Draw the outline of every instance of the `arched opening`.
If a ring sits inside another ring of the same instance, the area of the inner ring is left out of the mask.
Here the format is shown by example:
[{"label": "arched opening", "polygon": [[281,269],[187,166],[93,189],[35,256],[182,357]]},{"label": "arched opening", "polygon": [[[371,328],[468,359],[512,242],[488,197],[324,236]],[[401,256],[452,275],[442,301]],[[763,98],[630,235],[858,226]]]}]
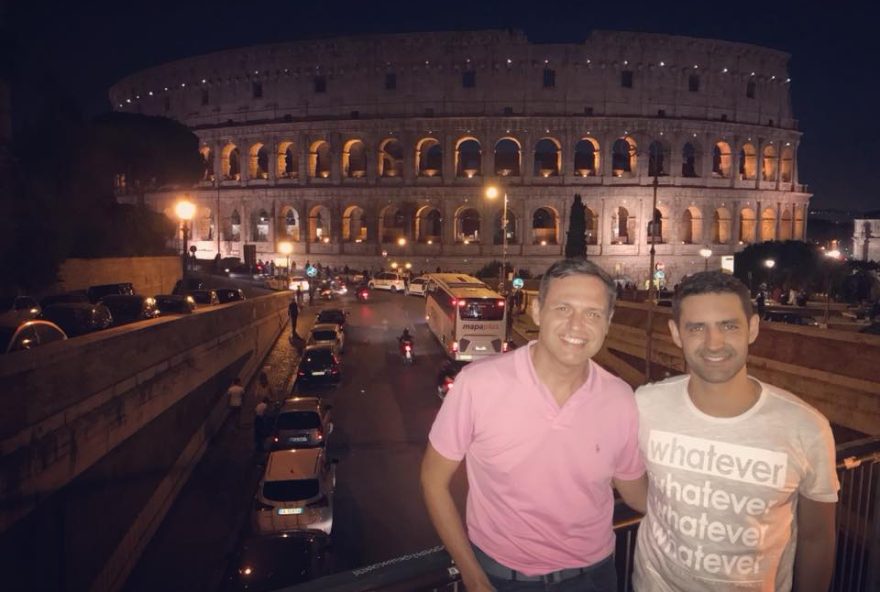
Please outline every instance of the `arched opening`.
[{"label": "arched opening", "polygon": [[442,235],[442,218],[438,209],[430,206],[426,206],[417,211],[416,222],[416,236],[418,242],[428,244],[440,243]]},{"label": "arched opening", "polygon": [[509,138],[503,138],[496,143],[495,148],[495,174],[499,176],[521,176],[521,147],[516,140]]},{"label": "arched opening", "polygon": [[612,147],[612,174],[616,177],[631,177],[637,169],[637,145],[634,139],[628,136],[616,140]]},{"label": "arched opening", "polygon": [[300,223],[298,211],[292,207],[286,207],[281,211],[282,229],[281,234],[288,240],[294,242],[300,241]]},{"label": "arched opening", "polygon": [[779,228],[779,236],[778,240],[783,241],[792,239],[792,216],[791,211],[787,208],[785,208],[782,213]]},{"label": "arched opening", "polygon": [[262,143],[256,143],[250,147],[249,154],[249,163],[248,174],[250,179],[268,179],[268,164],[269,160],[268,151]]},{"label": "arched opening", "polygon": [[553,138],[544,138],[536,142],[534,156],[534,175],[546,178],[559,175],[561,168],[561,148],[559,143]]},{"label": "arched opening", "polygon": [[668,176],[668,150],[665,144],[658,140],[654,140],[649,146],[649,155],[648,172],[649,176]]},{"label": "arched opening", "polygon": [[203,173],[202,180],[213,182],[215,178],[214,169],[214,161],[213,150],[208,146],[203,146],[200,150],[203,166]]},{"label": "arched opening", "polygon": [[780,178],[781,182],[788,183],[792,182],[793,160],[793,149],[789,146],[787,146],[782,149],[780,164]]},{"label": "arched opening", "polygon": [[269,241],[269,234],[270,220],[269,215],[263,208],[254,218],[253,237],[256,242],[265,242]]},{"label": "arched opening", "polygon": [[702,166],[701,161],[701,152],[698,145],[692,142],[686,142],[682,149],[682,177],[695,178],[700,176]]},{"label": "arched opening", "polygon": [[[503,220],[503,208],[494,214],[493,231],[493,243],[496,245],[504,245],[504,235],[502,229],[504,225]],[[506,226],[507,244],[514,244],[518,243],[517,238],[517,222],[515,214],[508,208]]]},{"label": "arched opening", "polygon": [[713,243],[718,244],[726,244],[730,242],[731,236],[731,214],[725,207],[718,207],[713,214]]},{"label": "arched opening", "polygon": [[594,245],[598,244],[599,219],[596,213],[590,207],[585,207],[585,216],[586,240],[588,245]]},{"label": "arched opening", "polygon": [[330,144],[326,141],[322,140],[318,140],[311,144],[309,151],[309,176],[313,178],[329,178],[331,169]]},{"label": "arched opening", "polygon": [[795,207],[794,235],[792,239],[799,240],[805,240],[804,231],[804,206],[800,205]]},{"label": "arched opening", "polygon": [[480,241],[480,224],[481,222],[479,213],[474,208],[462,208],[456,215],[455,227],[456,241],[466,244],[474,243]]},{"label": "arched opening", "polygon": [[763,148],[762,169],[762,180],[771,182],[776,180],[777,166],[778,165],[776,148],[772,144],[768,144]]},{"label": "arched opening", "polygon": [[751,180],[755,179],[757,167],[757,154],[754,146],[750,143],[745,143],[740,150],[740,167],[739,171],[741,180]]},{"label": "arched opening", "polygon": [[423,176],[432,177],[440,175],[442,171],[442,147],[439,141],[434,138],[424,138],[417,144],[416,153],[416,162],[417,172],[419,176]]},{"label": "arched opening", "polygon": [[230,217],[230,223],[229,232],[227,236],[227,240],[237,242],[241,240],[241,217],[237,209],[233,211]]},{"label": "arched opening", "polygon": [[574,159],[574,167],[575,175],[583,177],[598,175],[599,165],[599,144],[594,138],[583,138],[575,144]]},{"label": "arched opening", "polygon": [[380,241],[384,243],[395,243],[402,238],[406,238],[406,218],[404,213],[398,206],[390,205],[382,209],[380,213],[379,225]]},{"label": "arched opening", "polygon": [[364,210],[358,206],[350,206],[343,211],[342,230],[342,240],[345,242],[363,242],[367,240],[368,232]]},{"label": "arched opening", "polygon": [[666,224],[667,218],[661,209],[655,209],[652,217],[649,221],[646,228],[646,242],[650,244],[652,241],[652,235],[654,244],[659,244],[667,242],[664,233],[667,225]]},{"label": "arched opening", "polygon": [[482,164],[480,143],[476,139],[470,138],[463,138],[456,143],[455,162],[456,177],[462,178],[471,178],[480,175]]},{"label": "arched opening", "polygon": [[310,242],[330,242],[331,238],[330,233],[330,225],[331,219],[329,210],[326,206],[320,205],[312,208],[309,214],[309,238]]},{"label": "arched opening", "polygon": [[240,154],[238,149],[234,144],[230,143],[225,145],[221,153],[221,171],[224,180],[240,180]]},{"label": "arched opening", "polygon": [[761,240],[764,241],[776,240],[776,211],[772,208],[765,208],[761,215]]},{"label": "arched opening", "polygon": [[276,157],[276,166],[278,179],[292,179],[298,177],[298,159],[294,149],[294,143],[291,141],[283,141],[278,143],[278,151]]},{"label": "arched opening", "polygon": [[214,218],[211,209],[206,207],[199,207],[197,216],[194,219],[193,236],[193,240],[212,241],[214,237]]},{"label": "arched opening", "polygon": [[682,213],[681,224],[679,231],[680,240],[684,244],[694,244],[702,242],[703,230],[702,212],[696,206],[690,206]]},{"label": "arched opening", "polygon": [[403,145],[398,139],[391,138],[383,141],[379,144],[378,167],[378,173],[380,177],[403,177]]},{"label": "arched opening", "polygon": [[342,171],[344,176],[350,178],[361,178],[366,176],[367,161],[366,158],[366,149],[363,141],[356,139],[348,141],[344,144],[342,158]]},{"label": "arched opening", "polygon": [[743,208],[740,212],[740,234],[739,241],[746,244],[752,244],[756,242],[757,238],[756,231],[757,231],[756,216],[755,211],[750,208]]},{"label": "arched opening", "polygon": [[611,219],[611,244],[633,244],[635,239],[635,217],[630,215],[626,207],[620,206],[613,211]]},{"label": "arched opening", "polygon": [[728,178],[730,174],[731,154],[729,144],[723,141],[717,141],[713,147],[712,175],[716,177]]},{"label": "arched opening", "polygon": [[557,216],[555,211],[548,207],[540,207],[533,214],[532,224],[533,240],[533,244],[557,244]]}]

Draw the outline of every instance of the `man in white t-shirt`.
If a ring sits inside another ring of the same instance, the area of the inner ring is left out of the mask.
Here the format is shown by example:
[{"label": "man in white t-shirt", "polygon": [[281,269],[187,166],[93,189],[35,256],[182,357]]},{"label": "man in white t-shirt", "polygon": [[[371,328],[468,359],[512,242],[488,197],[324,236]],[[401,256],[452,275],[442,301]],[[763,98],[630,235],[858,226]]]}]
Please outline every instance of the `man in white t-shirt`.
[{"label": "man in white t-shirt", "polygon": [[759,319],[752,312],[748,289],[736,278],[719,272],[703,272],[684,279],[673,300],[673,318],[669,323],[672,339],[683,352],[689,374],[639,388],[636,395],[640,418],[639,443],[647,466],[649,481],[647,513],[639,529],[634,570],[634,587],[638,592],[743,591],[827,591],[835,558],[834,512],[839,486],[836,474],[835,447],[828,421],[819,412],[789,392],[749,377],[746,368],[748,347],[758,337]]},{"label": "man in white t-shirt", "polygon": [[233,384],[227,389],[228,404],[230,411],[230,421],[232,425],[237,427],[240,426],[241,420],[241,412],[245,390],[242,385],[240,378],[236,377],[233,381]]}]

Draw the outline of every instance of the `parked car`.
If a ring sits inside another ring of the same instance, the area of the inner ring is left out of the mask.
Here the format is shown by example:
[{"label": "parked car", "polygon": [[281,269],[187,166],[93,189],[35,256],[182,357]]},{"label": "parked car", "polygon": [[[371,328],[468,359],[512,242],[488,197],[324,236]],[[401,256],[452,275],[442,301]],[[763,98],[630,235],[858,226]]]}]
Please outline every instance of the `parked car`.
[{"label": "parked car", "polygon": [[57,341],[66,340],[67,336],[63,330],[52,322],[43,320],[30,320],[20,323],[11,319],[6,321],[0,321],[0,353],[9,353],[32,349],[41,345]]},{"label": "parked car", "polygon": [[811,316],[797,313],[798,312],[776,311],[766,311],[764,315],[764,320],[772,322],[778,322],[795,325],[806,326],[818,326],[818,322]]},{"label": "parked car", "polygon": [[109,308],[101,303],[57,303],[46,307],[42,310],[41,319],[50,321],[62,328],[68,337],[75,337],[110,327],[113,323],[113,318]]},{"label": "parked car", "polygon": [[326,345],[330,346],[334,354],[339,355],[343,352],[345,336],[340,326],[334,323],[320,323],[314,325],[310,331],[307,345]]},{"label": "parked car", "polygon": [[300,276],[294,276],[289,279],[288,286],[289,290],[296,291],[298,286],[301,289],[303,293],[308,293],[310,285],[309,281],[307,278]]},{"label": "parked car", "polygon": [[242,301],[246,299],[246,297],[243,290],[235,288],[218,288],[214,290],[217,296],[219,303],[223,304],[231,302]]},{"label": "parked car", "polygon": [[333,429],[333,424],[330,420],[331,405],[326,405],[318,397],[294,397],[285,400],[275,420],[269,439],[269,450],[276,450],[304,448],[318,446],[325,446],[327,440]]},{"label": "parked car", "polygon": [[197,308],[207,307],[219,304],[219,299],[215,290],[211,289],[203,289],[201,290],[193,290],[186,292],[186,295],[192,298]]},{"label": "parked car", "polygon": [[309,581],[333,573],[334,561],[329,537],[322,532],[309,530],[270,535],[251,535],[244,538],[234,555],[222,589],[223,592],[268,592],[282,589]]},{"label": "parked car", "polygon": [[159,311],[155,299],[151,297],[140,295],[109,295],[101,298],[101,303],[107,306],[112,314],[114,325],[118,326],[147,319],[155,318],[159,316]]},{"label": "parked car", "polygon": [[112,283],[114,284],[109,284],[90,286],[87,291],[87,295],[90,302],[95,303],[101,300],[104,296],[113,295],[134,295],[134,289],[132,283]]},{"label": "parked car", "polygon": [[34,298],[27,296],[11,296],[7,297],[0,297],[0,319],[22,322],[33,319],[38,317],[41,311],[41,306]]},{"label": "parked car", "polygon": [[194,312],[196,306],[195,302],[191,296],[177,295],[155,295],[156,305],[159,311],[159,316],[164,316],[174,314],[188,314]]},{"label": "parked car", "polygon": [[379,272],[371,279],[368,284],[371,289],[377,289],[388,290],[395,293],[405,291],[405,282],[402,276],[395,272]]},{"label": "parked car", "polygon": [[428,282],[428,278],[424,277],[418,277],[410,281],[407,285],[405,291],[406,295],[414,295],[423,297],[426,295]]},{"label": "parked car", "polygon": [[90,302],[87,292],[84,290],[76,290],[56,294],[45,297],[40,301],[40,307],[45,308],[53,304],[62,303],[86,303]]},{"label": "parked car", "polygon": [[335,486],[335,463],[326,460],[324,447],[270,452],[263,476],[260,481],[255,498],[253,518],[253,531],[262,534],[278,533],[300,530],[318,530],[330,535],[333,524],[333,497]]},{"label": "parked car", "polygon": [[339,325],[340,329],[344,332],[347,319],[347,312],[339,308],[328,308],[322,310],[316,315],[315,324],[328,323]]},{"label": "parked car", "polygon": [[199,290],[204,289],[204,282],[196,278],[184,278],[177,281],[172,291],[172,294],[177,295],[184,295],[188,292],[194,290]]},{"label": "parked car", "polygon": [[331,346],[325,345],[312,345],[306,347],[302,355],[297,372],[296,384],[298,388],[325,385],[334,385],[339,383],[341,378],[341,365],[339,359],[334,353]]}]

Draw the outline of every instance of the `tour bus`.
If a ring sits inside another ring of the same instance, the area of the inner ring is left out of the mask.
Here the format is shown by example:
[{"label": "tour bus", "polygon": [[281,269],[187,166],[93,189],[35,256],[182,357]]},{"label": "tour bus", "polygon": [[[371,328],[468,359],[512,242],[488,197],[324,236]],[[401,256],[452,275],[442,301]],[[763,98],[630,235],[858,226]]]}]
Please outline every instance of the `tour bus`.
[{"label": "tour bus", "polygon": [[429,275],[426,296],[426,320],[429,327],[451,358],[458,361],[470,361],[506,352],[508,346],[506,337],[507,313],[504,297],[487,287],[482,281],[468,275],[455,273],[438,273]]}]

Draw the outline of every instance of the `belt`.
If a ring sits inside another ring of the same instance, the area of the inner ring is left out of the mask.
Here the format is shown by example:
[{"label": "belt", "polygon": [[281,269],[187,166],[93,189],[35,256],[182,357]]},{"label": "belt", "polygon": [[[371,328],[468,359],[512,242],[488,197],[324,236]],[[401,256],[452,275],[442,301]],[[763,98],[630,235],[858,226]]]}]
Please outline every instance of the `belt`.
[{"label": "belt", "polygon": [[528,575],[505,566],[492,558],[476,546],[472,545],[478,562],[487,575],[506,580],[528,582],[542,582],[550,584],[557,583],[584,575],[591,572],[613,558],[613,554],[606,558],[589,566],[563,569],[545,574],[535,575]]}]

